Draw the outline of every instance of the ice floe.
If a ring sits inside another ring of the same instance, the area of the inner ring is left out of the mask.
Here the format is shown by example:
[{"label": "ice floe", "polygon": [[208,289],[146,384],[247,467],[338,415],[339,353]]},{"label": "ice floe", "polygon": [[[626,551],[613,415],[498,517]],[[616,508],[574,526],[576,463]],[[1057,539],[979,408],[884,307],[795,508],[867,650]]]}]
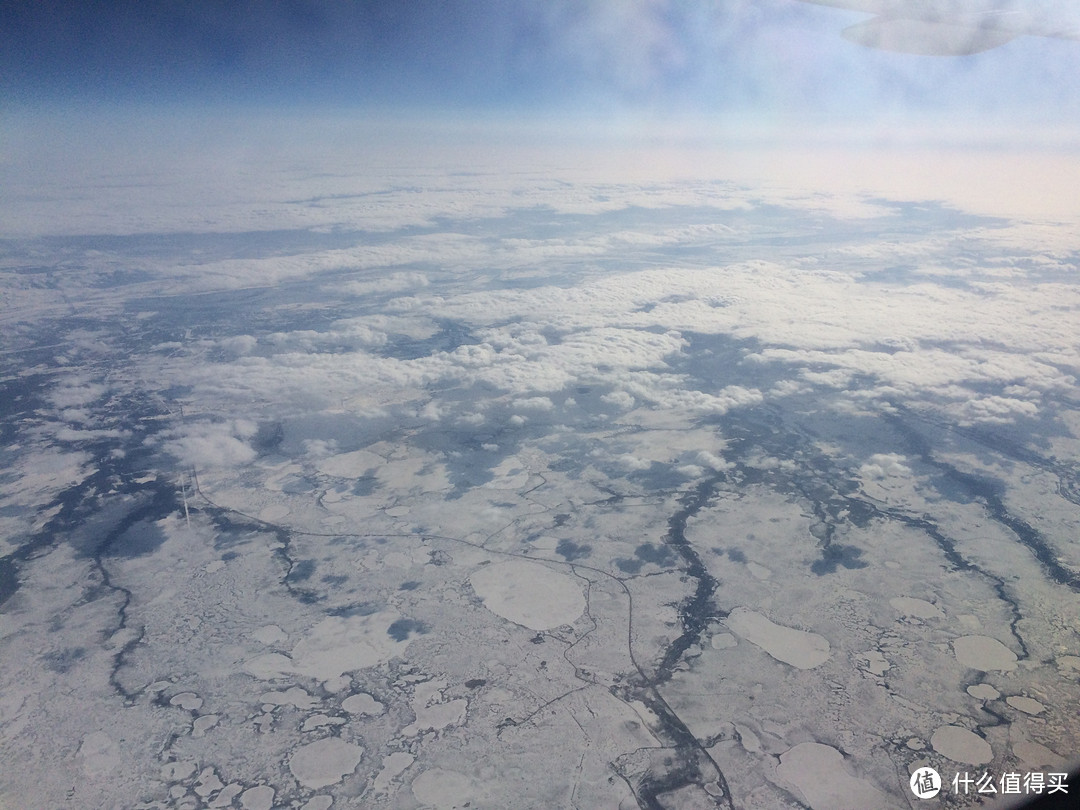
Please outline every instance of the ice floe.
[{"label": "ice floe", "polygon": [[846,768],[843,756],[833,747],[818,743],[809,742],[796,745],[781,755],[776,771],[780,778],[796,787],[813,810],[866,810],[870,808],[884,808],[890,806],[886,797],[869,782],[851,775]]},{"label": "ice floe", "polygon": [[289,768],[294,776],[304,787],[319,788],[335,784],[354,771],[363,756],[364,748],[334,737],[328,737],[299,747],[289,759]]},{"label": "ice floe", "polygon": [[473,573],[470,578],[470,583],[487,608],[503,618],[537,631],[545,630],[575,621],[585,610],[585,601],[581,586],[573,577],[553,571],[545,566],[521,560],[490,564]]},{"label": "ice floe", "polygon": [[275,795],[275,791],[271,786],[261,785],[245,790],[240,796],[241,807],[245,810],[272,810]]},{"label": "ice floe", "polygon": [[964,666],[984,672],[993,671],[1011,671],[1017,667],[1017,656],[998,640],[987,636],[977,635],[961,636],[953,641],[954,654],[957,660]]},{"label": "ice floe", "polygon": [[982,700],[995,700],[1000,697],[1000,692],[991,685],[983,683],[968,686],[966,690],[968,694],[975,698]]},{"label": "ice floe", "polygon": [[933,734],[930,741],[932,746],[939,754],[957,762],[973,765],[980,765],[990,762],[993,757],[992,748],[988,742],[971,731],[954,725],[946,725],[937,729]]},{"label": "ice floe", "polygon": [[775,624],[763,615],[740,606],[732,610],[725,622],[732,631],[760,648],[776,659],[801,669],[808,669],[818,666],[828,660],[830,653],[830,643],[821,635]]},{"label": "ice floe", "polygon": [[481,806],[485,793],[482,786],[475,780],[461,773],[438,768],[433,768],[423,772],[412,782],[412,794],[422,805],[440,810],[451,810],[471,806]]},{"label": "ice floe", "polygon": [[309,676],[327,683],[334,681],[346,673],[373,666],[403,653],[408,646],[409,639],[395,640],[386,631],[400,616],[388,613],[377,613],[368,616],[328,617],[316,624],[294,647],[290,656],[277,653],[264,654],[247,660],[244,665],[246,672],[264,680],[270,680],[294,673]]},{"label": "ice floe", "polygon": [[889,604],[902,615],[907,616],[926,619],[935,618],[944,618],[942,611],[930,602],[921,599],[910,597],[894,597],[889,600]]},{"label": "ice floe", "polygon": [[1014,695],[1006,698],[1006,702],[1014,708],[1027,714],[1034,715],[1039,714],[1045,710],[1045,706],[1040,702],[1032,698]]},{"label": "ice floe", "polygon": [[351,714],[362,715],[381,715],[385,710],[385,706],[370,695],[366,693],[357,693],[348,697],[342,701],[341,708],[345,711]]}]

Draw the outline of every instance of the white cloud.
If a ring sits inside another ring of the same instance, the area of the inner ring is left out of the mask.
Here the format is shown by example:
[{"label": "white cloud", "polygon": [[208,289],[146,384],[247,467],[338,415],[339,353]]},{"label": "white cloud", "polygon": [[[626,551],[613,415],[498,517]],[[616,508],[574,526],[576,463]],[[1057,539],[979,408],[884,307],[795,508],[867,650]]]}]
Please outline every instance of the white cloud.
[{"label": "white cloud", "polygon": [[184,425],[174,433],[174,437],[165,441],[162,446],[163,450],[173,456],[184,466],[192,466],[198,469],[242,466],[254,460],[256,453],[243,439],[251,437],[257,428],[252,422],[243,419],[228,422],[212,423],[192,423]]},{"label": "white cloud", "polygon": [[613,460],[619,465],[629,470],[638,471],[648,469],[651,465],[650,461],[628,453],[617,455]]},{"label": "white cloud", "polygon": [[439,422],[443,417],[443,410],[437,401],[433,400],[424,405],[420,410],[418,415],[424,420],[432,422]]},{"label": "white cloud", "polygon": [[[245,407],[267,401],[292,409],[409,407],[417,414],[431,385],[488,386],[495,395],[524,401],[585,385],[608,387],[603,403],[623,411],[638,407],[712,413],[830,387],[834,409],[881,407],[866,397],[940,399],[967,421],[1011,419],[1034,412],[1042,394],[1075,387],[1079,292],[1074,284],[1016,280],[1033,267],[1048,274],[1071,272],[1080,241],[1066,223],[1029,223],[898,235],[885,242],[842,230],[811,252],[760,250],[762,258],[708,265],[722,254],[702,254],[631,272],[609,269],[672,258],[669,248],[717,245],[753,239],[755,226],[728,224],[725,213],[764,204],[856,221],[901,210],[861,194],[830,195],[829,184],[757,186],[751,194],[726,181],[731,162],[688,154],[672,155],[672,168],[627,171],[625,153],[556,166],[556,155],[541,156],[524,171],[450,176],[446,164],[399,187],[357,171],[279,180],[281,187],[232,191],[221,175],[202,215],[222,230],[272,227],[374,230],[503,216],[516,226],[505,238],[450,229],[367,241],[336,249],[304,250],[252,259],[148,259],[154,293],[260,286],[317,278],[322,292],[343,294],[358,314],[322,327],[222,339],[227,362],[191,361],[214,342],[162,343],[171,356],[147,359],[143,370],[193,387],[193,398]],[[790,369],[764,393],[716,379],[707,386],[676,371],[692,334],[725,335],[758,343],[762,350],[746,360]],[[381,356],[397,335],[418,340],[435,336],[444,320],[461,321],[480,343],[413,359]],[[554,216],[578,215],[562,234],[528,237],[513,217],[542,206]],[[54,405],[76,413],[106,393],[102,386],[73,380],[52,394]],[[127,201],[113,226],[191,230],[190,211],[168,222],[139,219],[140,205]],[[630,207],[716,212],[680,226],[666,214],[652,223],[617,216]],[[916,285],[866,280],[892,263],[910,266]],[[363,297],[377,293],[396,296],[378,312],[365,314]],[[117,257],[100,250],[83,258],[90,267],[105,271]],[[93,232],[93,214],[74,212],[84,232]],[[969,286],[952,288],[936,282],[945,273]],[[525,275],[545,282],[527,287],[507,282]],[[490,156],[491,165],[521,156],[506,151]],[[439,404],[431,404],[425,418],[446,417]],[[98,336],[86,334],[82,344],[101,343]],[[984,393],[1001,385],[998,399]]]},{"label": "white cloud", "polygon": [[314,459],[318,459],[334,455],[339,452],[338,442],[333,439],[326,440],[318,439],[306,439],[302,441],[303,454],[309,458]]},{"label": "white cloud", "polygon": [[617,408],[624,410],[628,410],[634,407],[636,401],[633,396],[625,391],[620,390],[607,393],[601,397],[602,401]]},{"label": "white cloud", "polygon": [[95,440],[107,438],[125,438],[131,435],[131,431],[118,429],[76,429],[68,427],[63,427],[56,430],[54,434],[54,438],[60,441],[78,441]]},{"label": "white cloud", "polygon": [[361,280],[355,280],[327,287],[329,291],[360,297],[376,293],[405,291],[428,286],[429,280],[424,274],[416,272],[409,273],[395,273],[385,276]]},{"label": "white cloud", "polygon": [[[780,382],[768,396],[784,396],[823,385],[862,399],[865,392],[850,391],[855,375],[869,376],[878,399],[922,397],[969,400],[964,419],[1008,419],[1033,412],[1032,397],[1011,395],[1011,402],[981,401],[977,388],[993,383],[1033,392],[1071,389],[1076,379],[1057,360],[1072,356],[1076,338],[1074,321],[1058,313],[1080,308],[1080,294],[1069,284],[1014,286],[988,293],[924,283],[892,287],[860,282],[857,274],[817,270],[810,272],[775,263],[750,261],[722,267],[664,268],[585,279],[576,284],[449,293],[397,298],[379,315],[354,317],[326,329],[279,333],[266,339],[277,353],[270,359],[248,356],[228,365],[194,371],[201,391],[232,392],[237,399],[252,395],[320,407],[344,398],[354,404],[400,400],[431,384],[484,385],[525,400],[585,383],[610,385],[605,403],[628,409],[638,402],[657,408],[718,412],[763,401],[763,393],[731,385],[714,392],[699,389],[668,364],[687,350],[686,333],[728,334],[757,341],[764,347],[746,360],[791,366],[799,381]],[[428,336],[440,318],[465,322],[481,342],[409,360],[371,355],[364,348],[386,345],[386,326]],[[552,329],[562,337],[549,343]],[[835,408],[851,407],[837,399]]]},{"label": "white cloud", "polygon": [[60,409],[77,408],[93,404],[108,392],[108,388],[104,385],[97,383],[93,383],[74,377],[63,382],[49,393],[49,399],[54,406]]},{"label": "white cloud", "polygon": [[189,436],[168,442],[163,447],[185,466],[200,468],[233,467],[248,463],[255,458],[255,451],[248,445],[233,436]]},{"label": "white cloud", "polygon": [[1012,422],[1017,416],[1034,417],[1038,415],[1039,409],[1037,403],[999,396],[987,396],[974,399],[966,399],[951,405],[947,409],[956,415],[960,424],[970,424],[979,422],[998,423]]},{"label": "white cloud", "polygon": [[718,456],[708,451],[702,451],[697,454],[696,459],[701,465],[715,471],[723,471],[734,468],[733,464]]},{"label": "white cloud", "polygon": [[874,454],[860,468],[860,474],[865,477],[875,479],[882,479],[892,477],[902,477],[911,476],[912,470],[905,464],[906,458],[899,454]]},{"label": "white cloud", "polygon": [[253,351],[258,344],[258,340],[254,337],[250,335],[240,335],[221,340],[221,345],[224,350],[238,357],[246,355]]},{"label": "white cloud", "polygon": [[487,417],[483,414],[478,412],[467,412],[456,415],[454,419],[454,423],[459,425],[476,427],[483,424],[487,421]]},{"label": "white cloud", "polygon": [[702,466],[691,464],[684,465],[679,465],[675,471],[687,478],[699,478],[705,475],[706,470]]},{"label": "white cloud", "polygon": [[555,407],[551,399],[547,397],[532,397],[528,398],[523,398],[515,399],[512,406],[516,409],[538,411],[552,411]]}]

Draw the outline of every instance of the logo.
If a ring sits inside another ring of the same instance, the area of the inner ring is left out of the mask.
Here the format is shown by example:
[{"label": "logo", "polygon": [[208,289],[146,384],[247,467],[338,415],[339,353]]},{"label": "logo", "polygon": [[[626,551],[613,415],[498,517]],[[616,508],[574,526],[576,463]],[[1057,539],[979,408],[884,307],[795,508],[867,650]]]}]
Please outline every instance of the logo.
[{"label": "logo", "polygon": [[935,797],[941,790],[942,783],[941,778],[937,771],[929,767],[923,767],[916,770],[912,775],[909,783],[911,791],[918,799],[927,799]]}]

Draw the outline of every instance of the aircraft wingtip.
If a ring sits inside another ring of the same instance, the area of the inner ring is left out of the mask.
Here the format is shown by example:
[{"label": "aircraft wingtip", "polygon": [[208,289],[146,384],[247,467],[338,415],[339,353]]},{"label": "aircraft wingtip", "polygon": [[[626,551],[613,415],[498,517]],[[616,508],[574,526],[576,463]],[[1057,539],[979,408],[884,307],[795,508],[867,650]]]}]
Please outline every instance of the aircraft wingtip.
[{"label": "aircraft wingtip", "polygon": [[878,17],[849,27],[841,33],[849,41],[866,47],[907,54],[942,56],[959,56],[976,54],[1005,44],[1016,37],[1014,33],[991,27],[977,27],[919,20]]}]

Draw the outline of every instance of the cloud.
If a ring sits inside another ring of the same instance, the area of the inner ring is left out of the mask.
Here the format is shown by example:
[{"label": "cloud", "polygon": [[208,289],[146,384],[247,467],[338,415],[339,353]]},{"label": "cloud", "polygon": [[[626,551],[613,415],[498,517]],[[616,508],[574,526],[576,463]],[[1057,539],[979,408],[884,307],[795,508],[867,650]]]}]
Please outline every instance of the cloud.
[{"label": "cloud", "polygon": [[77,408],[94,404],[104,396],[109,390],[104,384],[90,382],[76,376],[72,376],[50,391],[49,399],[53,406],[59,409]]},{"label": "cloud", "polygon": [[68,427],[63,427],[55,430],[54,437],[57,441],[70,442],[97,440],[108,438],[117,439],[126,438],[131,435],[131,431],[119,429],[76,429]]},{"label": "cloud", "polygon": [[[561,402],[571,393],[591,412],[597,408],[573,389],[591,387],[612,412],[672,409],[684,416],[722,413],[783,397],[819,395],[837,411],[860,412],[897,400],[926,402],[966,422],[1022,419],[1076,384],[1074,313],[1080,298],[1067,276],[1080,246],[1068,224],[989,222],[926,200],[918,204],[861,195],[760,186],[749,192],[707,173],[690,180],[622,178],[621,152],[608,165],[546,174],[537,167],[458,176],[426,169],[393,184],[372,174],[328,173],[243,191],[236,219],[218,224],[251,226],[260,193],[277,200],[270,225],[351,221],[367,226],[413,223],[397,233],[327,229],[325,241],[302,228],[284,239],[289,248],[252,258],[177,255],[149,257],[146,286],[94,292],[104,300],[149,290],[177,295],[159,299],[163,308],[193,291],[299,282],[279,295],[289,305],[266,310],[277,331],[159,344],[162,354],[140,358],[140,375],[190,387],[192,400],[222,403],[225,413],[249,413],[269,403],[287,413],[337,408],[356,413],[403,414],[459,424],[491,418],[486,401]],[[694,373],[692,347],[701,336],[717,336],[748,347],[727,378]],[[106,393],[100,382],[73,378],[51,396],[75,427],[98,427],[75,418]],[[125,259],[111,247],[83,257],[99,273]],[[483,391],[479,401],[465,407],[447,391]],[[807,243],[760,242],[788,229]],[[330,307],[343,318],[305,322],[299,312],[327,313]],[[190,213],[185,205],[145,205],[140,208]],[[205,451],[190,443],[181,453],[191,458]],[[656,8],[636,7],[624,13],[654,14]]]},{"label": "cloud", "polygon": [[221,345],[224,350],[238,357],[246,355],[252,352],[258,344],[258,340],[254,337],[250,335],[241,335],[221,340]]},{"label": "cloud", "polygon": [[338,442],[333,439],[324,440],[320,439],[306,439],[302,441],[303,454],[310,459],[318,459],[334,455],[339,452]]},{"label": "cloud", "polygon": [[357,280],[327,287],[328,291],[360,297],[379,293],[408,291],[429,286],[429,280],[423,273],[396,273],[367,280]]},{"label": "cloud", "polygon": [[[355,403],[404,401],[429,385],[486,386],[527,403],[583,383],[609,386],[604,402],[626,409],[637,403],[695,413],[716,413],[761,403],[766,395],[746,385],[702,387],[674,369],[689,345],[685,334],[731,335],[760,345],[743,362],[791,367],[791,380],[776,383],[769,397],[829,388],[852,399],[835,405],[849,410],[868,398],[928,398],[962,404],[964,420],[994,421],[1032,414],[1042,393],[1069,390],[1076,380],[1058,361],[1069,356],[1075,337],[1070,320],[1057,315],[1061,307],[1080,308],[1080,298],[1074,286],[1057,283],[971,288],[944,287],[936,283],[868,284],[858,264],[848,272],[753,260],[716,267],[671,267],[597,276],[559,284],[459,292],[438,285],[437,293],[393,298],[378,314],[348,318],[322,330],[299,330],[271,335],[264,342],[276,352],[271,358],[242,356],[227,368],[195,369],[191,380],[204,391],[233,392],[238,400],[250,394],[323,407],[337,398]],[[479,341],[407,360],[370,351],[388,345],[387,328],[430,337],[437,323],[449,320],[466,325]],[[920,252],[953,250],[946,241],[923,241]],[[387,290],[416,279],[390,274]],[[987,385],[1009,386],[1010,395],[986,394]],[[440,407],[432,402],[425,413],[434,418]],[[1008,332],[1008,347],[997,339]]]},{"label": "cloud", "polygon": [[174,432],[174,437],[163,442],[162,449],[177,459],[181,465],[198,469],[242,466],[254,460],[257,454],[245,440],[253,436],[257,428],[253,423],[247,420],[235,420],[221,423],[196,423],[186,424]]},{"label": "cloud", "polygon": [[873,454],[860,468],[860,473],[865,477],[875,479],[883,479],[893,477],[906,477],[911,475],[911,469],[905,464],[906,458],[899,454]]},{"label": "cloud", "polygon": [[622,410],[628,410],[634,406],[636,401],[633,396],[626,392],[620,390],[611,392],[602,396],[600,400]]},{"label": "cloud", "polygon": [[531,397],[527,398],[521,398],[513,400],[513,406],[515,409],[537,411],[542,412],[554,410],[555,406],[550,397]]},{"label": "cloud", "polygon": [[947,410],[958,416],[958,423],[964,425],[979,423],[1006,423],[1014,421],[1018,417],[1037,418],[1040,409],[1037,403],[994,395],[971,399],[965,397],[962,401],[948,405]]},{"label": "cloud", "polygon": [[702,451],[697,454],[696,459],[700,465],[715,471],[724,471],[733,468],[735,465],[716,455],[708,451]]},{"label": "cloud", "polygon": [[627,470],[638,471],[649,469],[652,463],[651,461],[641,458],[630,453],[625,453],[617,456],[612,460]]}]

